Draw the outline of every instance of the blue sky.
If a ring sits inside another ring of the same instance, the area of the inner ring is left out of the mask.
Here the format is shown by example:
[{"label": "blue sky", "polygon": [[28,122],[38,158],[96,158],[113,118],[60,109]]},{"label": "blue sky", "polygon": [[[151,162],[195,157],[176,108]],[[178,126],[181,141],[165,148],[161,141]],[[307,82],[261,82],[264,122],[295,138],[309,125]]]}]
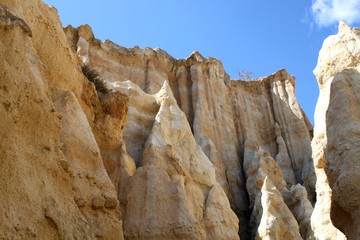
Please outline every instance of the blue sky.
[{"label": "blue sky", "polygon": [[294,1],[284,0],[274,0],[270,1],[258,0],[198,0],[194,1],[188,0],[146,0],[105,0],[101,1],[71,0],[44,0],[47,4],[55,6],[58,10],[63,26],[71,25],[76,26],[86,23],[92,27],[96,37],[102,40],[109,39],[124,47],[132,47],[136,45],[142,47],[158,47],[166,51],[176,58],[184,58],[190,55],[194,50],[198,50],[205,57],[214,57],[222,61],[226,71],[232,78],[236,78],[238,70],[245,69],[254,73],[254,77],[259,77],[267,75],[284,68],[296,77],[297,97],[302,107],[312,122],[319,90],[316,80],[312,72],[316,65],[318,54],[324,40],[328,35],[336,33],[338,21],[342,20],[354,27],[359,22],[360,14],[360,0],[298,0]]}]

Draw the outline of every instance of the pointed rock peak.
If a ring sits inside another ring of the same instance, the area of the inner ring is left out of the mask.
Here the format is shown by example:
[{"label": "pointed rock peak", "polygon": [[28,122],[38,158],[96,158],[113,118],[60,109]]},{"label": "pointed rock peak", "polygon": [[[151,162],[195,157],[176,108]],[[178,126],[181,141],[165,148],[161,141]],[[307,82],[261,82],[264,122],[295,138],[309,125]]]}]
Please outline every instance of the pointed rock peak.
[{"label": "pointed rock peak", "polygon": [[290,75],[292,77],[286,69],[282,69],[280,70],[276,71],[278,72],[273,73],[274,78],[276,79],[280,77],[281,78],[289,78]]},{"label": "pointed rock peak", "polygon": [[202,62],[205,58],[201,55],[199,51],[195,50],[197,51],[192,52],[192,53],[190,57],[195,58],[197,61]]},{"label": "pointed rock peak", "polygon": [[169,84],[167,80],[165,80],[162,87],[161,88],[158,93],[155,94],[155,96],[157,100],[160,104],[166,101],[170,101],[170,103],[176,102]]},{"label": "pointed rock peak", "polygon": [[277,190],[273,183],[272,182],[267,175],[264,180],[262,188],[264,190],[268,190],[266,191],[272,190],[271,192],[275,191]]},{"label": "pointed rock peak", "polygon": [[172,61],[177,60],[166,51],[160,48],[152,48],[151,47],[152,53],[154,53],[158,56],[160,56],[164,58],[164,59],[168,59]]},{"label": "pointed rock peak", "polygon": [[165,80],[159,92],[158,93],[158,94],[164,92],[169,93],[167,92],[171,92],[171,89],[169,84],[167,80]]},{"label": "pointed rock peak", "polygon": [[338,29],[339,33],[345,33],[351,31],[351,27],[344,22],[342,21],[340,21],[339,24]]},{"label": "pointed rock peak", "polygon": [[295,87],[295,77],[290,74],[286,69],[282,69],[272,74],[270,78],[271,80],[271,82],[280,81],[286,81],[284,80],[290,81]]}]

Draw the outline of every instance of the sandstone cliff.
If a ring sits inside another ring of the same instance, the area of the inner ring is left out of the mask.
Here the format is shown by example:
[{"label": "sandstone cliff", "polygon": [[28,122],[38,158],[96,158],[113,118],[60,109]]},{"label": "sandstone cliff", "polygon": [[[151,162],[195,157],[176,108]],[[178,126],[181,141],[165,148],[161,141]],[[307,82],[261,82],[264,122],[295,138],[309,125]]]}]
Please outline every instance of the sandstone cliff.
[{"label": "sandstone cliff", "polygon": [[[269,76],[246,82],[230,80],[219,60],[206,58],[196,51],[185,59],[175,59],[161,49],[123,48],[110,41],[101,42],[95,38],[89,25],[62,28],[55,9],[47,6],[39,0],[0,0],[0,112],[3,117],[0,121],[1,191],[0,238],[10,239],[240,239],[298,239],[305,238],[341,235],[334,225],[355,239],[357,222],[356,213],[347,210],[349,206],[357,207],[356,197],[345,204],[338,198],[345,188],[336,186],[357,181],[347,175],[357,168],[349,169],[349,163],[339,166],[339,162],[332,160],[338,153],[335,147],[324,150],[327,144],[333,147],[341,136],[331,132],[335,127],[319,130],[313,142],[316,152],[311,151],[312,127],[295,98],[295,79],[284,69]],[[329,96],[330,90],[323,94],[328,101],[327,109],[336,108],[348,95]],[[320,85],[324,85],[333,73],[319,67]],[[321,216],[310,221],[315,199],[324,205],[317,204],[315,210]],[[328,112],[328,117],[338,124],[345,120]],[[328,173],[324,159],[339,168]],[[100,89],[92,77],[105,84],[107,92]],[[353,161],[344,149],[344,161]],[[351,214],[352,218],[343,226],[341,221]],[[330,206],[331,188],[335,204]],[[325,132],[332,133],[324,143]],[[312,156],[316,159],[316,177]],[[91,78],[85,71],[95,71]],[[347,177],[337,182],[343,173]],[[355,44],[350,46],[353,51],[357,49]],[[351,99],[357,101],[354,92]],[[315,182],[318,190],[315,198]],[[330,216],[330,210],[338,213]]]},{"label": "sandstone cliff", "polygon": [[345,238],[341,231],[350,239],[360,239],[360,223],[359,212],[360,208],[359,193],[359,163],[358,159],[360,147],[359,143],[360,117],[359,113],[360,85],[359,62],[360,64],[360,29],[352,29],[344,23],[340,23],[338,34],[331,36],[326,39],[320,52],[317,66],[314,71],[320,87],[320,94],[316,108],[314,138],[312,142],[314,162],[318,180],[316,185],[317,195],[317,201],[312,218],[312,222],[317,236],[325,239],[337,239]]},{"label": "sandstone cliff", "polygon": [[0,86],[0,111],[2,118],[0,122],[0,156],[1,163],[0,178],[1,184],[0,239],[93,239],[99,238],[122,239],[122,227],[116,191],[104,167],[99,148],[86,114],[91,111],[82,96],[96,95],[95,89],[85,78],[80,69],[76,56],[70,48],[55,9],[51,9],[39,1],[0,1],[0,73],[1,79]]},{"label": "sandstone cliff", "polygon": [[[70,44],[84,63],[97,70],[113,90],[129,96],[129,107],[128,118],[124,131],[124,140],[128,154],[132,157],[138,169],[142,169],[150,156],[148,148],[161,107],[154,97],[165,82],[169,85],[169,89],[181,110],[187,116],[183,120],[187,121],[194,138],[214,167],[216,180],[224,190],[231,205],[240,220],[240,234],[243,239],[250,237],[252,230],[257,231],[257,225],[248,227],[254,205],[248,195],[250,190],[246,188],[247,179],[251,179],[252,175],[244,175],[243,163],[253,160],[252,156],[260,148],[265,150],[275,159],[274,163],[279,169],[280,177],[286,183],[283,187],[284,197],[293,185],[300,183],[306,187],[300,198],[307,201],[308,211],[300,217],[295,214],[306,230],[302,230],[302,236],[310,236],[312,232],[310,226],[311,204],[314,200],[315,175],[312,162],[310,145],[312,128],[296,100],[294,79],[284,69],[267,77],[249,82],[231,81],[218,60],[202,57],[200,53],[194,52],[189,58],[182,60],[175,59],[162,50],[149,48],[142,50],[136,47],[131,49],[123,48],[110,41],[101,42],[95,38],[89,26],[84,25],[77,29],[70,27],[65,29]],[[173,144],[166,143],[171,147],[171,152],[184,152],[183,148],[174,149]],[[157,155],[151,158],[168,158],[163,155]],[[168,125],[177,134],[176,126]],[[161,163],[167,170],[169,162]],[[119,181],[113,180],[115,185],[119,185]],[[152,160],[152,165],[160,165]],[[131,225],[124,225],[125,229]],[[167,134],[166,139],[170,140]]]}]

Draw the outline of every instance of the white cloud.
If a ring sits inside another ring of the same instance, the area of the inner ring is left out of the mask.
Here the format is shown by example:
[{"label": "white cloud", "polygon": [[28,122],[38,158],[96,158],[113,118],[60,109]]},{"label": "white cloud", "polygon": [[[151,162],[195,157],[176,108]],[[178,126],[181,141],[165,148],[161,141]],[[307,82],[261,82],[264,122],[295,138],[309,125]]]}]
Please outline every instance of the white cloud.
[{"label": "white cloud", "polygon": [[312,11],[315,21],[318,26],[323,27],[329,26],[340,21],[343,21],[348,24],[352,24],[360,21],[360,0],[313,0],[312,7],[311,6]]}]

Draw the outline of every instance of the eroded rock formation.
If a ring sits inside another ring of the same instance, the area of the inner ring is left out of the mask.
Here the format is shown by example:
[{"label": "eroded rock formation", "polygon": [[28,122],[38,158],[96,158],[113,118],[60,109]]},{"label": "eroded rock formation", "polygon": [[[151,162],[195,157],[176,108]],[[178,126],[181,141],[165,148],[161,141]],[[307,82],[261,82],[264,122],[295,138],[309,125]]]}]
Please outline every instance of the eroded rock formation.
[{"label": "eroded rock formation", "polygon": [[0,1],[0,77],[0,113],[2,117],[0,124],[0,155],[1,167],[0,178],[1,184],[0,239],[93,239],[105,237],[109,239],[122,239],[122,226],[116,191],[105,170],[99,148],[89,121],[91,109],[81,96],[89,96],[97,94],[93,86],[86,80],[79,67],[77,57],[70,48],[55,9],[51,9],[40,1],[6,1]]},{"label": "eroded rock formation", "polygon": [[[0,0],[0,114],[0,154],[1,158],[0,181],[1,187],[0,238],[9,239],[230,239],[307,239],[315,236],[320,239],[343,238],[342,231],[352,240],[358,237],[357,171],[356,154],[358,123],[358,71],[358,31],[342,24],[340,33],[326,41],[321,52],[316,72],[321,90],[316,118],[317,127],[311,149],[312,127],[295,98],[295,79],[284,69],[266,77],[243,82],[230,80],[219,60],[204,57],[196,51],[185,59],[175,59],[161,49],[123,48],[110,41],[101,42],[95,38],[89,25],[62,28],[55,9],[47,6],[39,0],[20,1]],[[83,72],[87,68],[94,72],[96,81]],[[347,101],[351,101],[353,107],[338,111]],[[98,81],[109,89],[105,91],[99,91]],[[343,132],[337,132],[337,126],[346,126]],[[315,181],[318,194],[315,198]],[[347,49],[346,54],[338,48]],[[315,171],[312,156],[315,160]]]},{"label": "eroded rock formation", "polygon": [[[149,49],[142,50],[136,47],[131,49],[121,47],[109,41],[101,42],[95,39],[90,27],[85,25],[77,29],[70,27],[65,29],[71,45],[82,61],[98,71],[110,84],[114,90],[129,96],[129,106],[128,119],[124,131],[124,139],[127,151],[134,161],[138,169],[142,169],[144,162],[148,157],[147,146],[161,107],[153,96],[167,81],[176,102],[185,115],[192,132],[189,136],[193,136],[214,167],[216,180],[224,190],[231,205],[240,220],[240,236],[245,239],[250,237],[249,223],[253,204],[249,200],[246,179],[253,176],[243,176],[243,163],[252,160],[252,156],[260,147],[266,150],[275,160],[275,165],[280,166],[281,178],[285,185],[284,189],[290,190],[291,186],[301,182],[307,189],[310,209],[306,216],[308,229],[314,195],[315,175],[312,162],[310,141],[312,128],[296,100],[294,80],[284,69],[268,77],[249,82],[231,81],[218,60],[201,56],[199,52],[194,52],[189,58],[182,60],[175,59],[160,49]],[[181,149],[171,150],[176,153]],[[307,200],[306,190],[303,194]]]},{"label": "eroded rock formation", "polygon": [[326,39],[320,52],[317,66],[314,71],[320,87],[320,94],[316,108],[314,138],[312,143],[315,168],[318,180],[316,186],[318,194],[317,201],[312,218],[312,222],[317,236],[329,239],[344,238],[342,231],[350,239],[360,239],[360,224],[359,211],[360,207],[359,192],[359,184],[358,163],[360,119],[359,113],[360,83],[359,65],[360,35],[359,29],[352,29],[344,23],[340,23],[338,34],[331,36]]}]

